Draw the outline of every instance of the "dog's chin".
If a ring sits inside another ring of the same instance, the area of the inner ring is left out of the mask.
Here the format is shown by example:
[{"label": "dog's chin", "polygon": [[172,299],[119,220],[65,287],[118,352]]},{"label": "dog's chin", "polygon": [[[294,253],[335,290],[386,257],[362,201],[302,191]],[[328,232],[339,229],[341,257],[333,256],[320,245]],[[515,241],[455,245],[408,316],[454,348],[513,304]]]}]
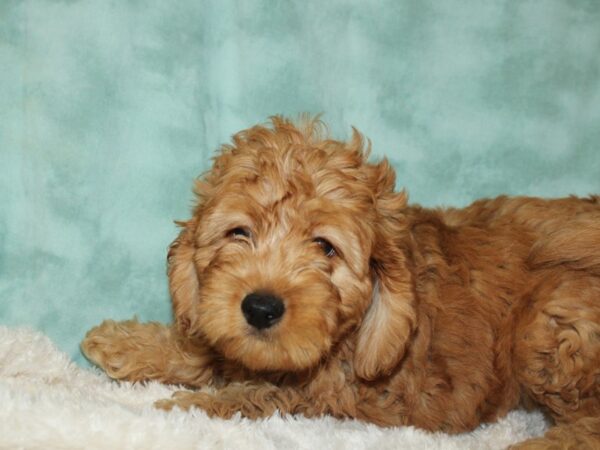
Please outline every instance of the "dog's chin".
[{"label": "dog's chin", "polygon": [[215,347],[225,358],[242,365],[251,371],[297,372],[309,369],[317,365],[329,351],[331,347],[331,339],[322,335],[317,343],[297,338],[292,345],[289,338],[280,340],[271,336],[259,336],[229,337],[217,341]]}]

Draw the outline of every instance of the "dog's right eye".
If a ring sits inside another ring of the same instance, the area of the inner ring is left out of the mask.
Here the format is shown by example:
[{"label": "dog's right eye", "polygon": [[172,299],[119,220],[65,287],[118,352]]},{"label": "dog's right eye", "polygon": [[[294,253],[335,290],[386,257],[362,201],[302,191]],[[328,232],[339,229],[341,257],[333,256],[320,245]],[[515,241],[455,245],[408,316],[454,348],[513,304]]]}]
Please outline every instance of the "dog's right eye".
[{"label": "dog's right eye", "polygon": [[323,252],[326,256],[330,258],[336,255],[337,253],[335,249],[331,243],[325,239],[323,238],[318,237],[314,239],[314,242],[318,244],[321,248]]},{"label": "dog's right eye", "polygon": [[250,236],[250,231],[247,229],[243,227],[236,227],[228,231],[227,235],[230,237],[238,239],[241,238],[249,238]]}]

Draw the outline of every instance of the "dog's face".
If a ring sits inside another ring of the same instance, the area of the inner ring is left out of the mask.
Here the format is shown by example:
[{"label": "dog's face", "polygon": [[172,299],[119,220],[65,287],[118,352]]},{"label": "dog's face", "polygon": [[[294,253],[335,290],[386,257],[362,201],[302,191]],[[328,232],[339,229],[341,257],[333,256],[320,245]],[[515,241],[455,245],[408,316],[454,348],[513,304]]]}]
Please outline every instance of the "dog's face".
[{"label": "dog's face", "polygon": [[349,144],[316,138],[316,123],[312,122],[302,131],[284,120],[274,119],[274,128],[256,127],[234,136],[234,146],[224,148],[213,168],[197,186],[199,203],[192,218],[172,247],[169,259],[170,285],[178,324],[189,333],[200,335],[223,356],[254,370],[296,371],[311,367],[320,361],[340,338],[361,323],[373,297],[374,274],[371,268],[374,247],[377,243],[378,198],[393,191],[393,178],[386,163],[375,165],[367,164],[358,133]]}]

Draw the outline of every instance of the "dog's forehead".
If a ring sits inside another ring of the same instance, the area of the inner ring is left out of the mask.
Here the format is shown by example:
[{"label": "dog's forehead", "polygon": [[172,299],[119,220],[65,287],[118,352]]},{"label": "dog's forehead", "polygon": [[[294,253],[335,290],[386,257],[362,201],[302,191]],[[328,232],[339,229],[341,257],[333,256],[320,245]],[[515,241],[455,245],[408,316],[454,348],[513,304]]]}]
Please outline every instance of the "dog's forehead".
[{"label": "dog's forehead", "polygon": [[273,224],[283,225],[293,223],[307,227],[314,226],[320,222],[330,222],[336,220],[342,220],[344,216],[354,217],[358,214],[369,214],[369,204],[359,202],[350,190],[346,192],[346,187],[340,187],[333,183],[328,184],[324,187],[315,186],[307,187],[303,189],[292,183],[280,183],[264,177],[259,177],[252,182],[248,182],[232,185],[221,194],[215,201],[214,213],[233,217],[246,216],[253,223]]},{"label": "dog's forehead", "polygon": [[278,207],[284,204],[296,203],[296,206],[317,199],[329,201],[338,206],[356,209],[371,208],[375,201],[362,158],[357,154],[341,148],[327,151],[317,148],[291,147],[282,150],[276,149],[263,149],[263,151],[241,152],[229,160],[230,163],[221,176],[223,192],[243,193],[261,207],[268,208]]},{"label": "dog's forehead", "polygon": [[264,174],[240,183],[233,183],[224,190],[217,202],[217,208],[225,210],[243,212],[250,216],[259,218],[263,220],[270,218],[279,222],[290,220],[299,221],[308,220],[316,216],[340,217],[347,215],[370,215],[373,208],[373,199],[370,191],[339,179],[334,173],[329,176],[323,176],[321,180],[317,180],[298,174],[284,179]]}]

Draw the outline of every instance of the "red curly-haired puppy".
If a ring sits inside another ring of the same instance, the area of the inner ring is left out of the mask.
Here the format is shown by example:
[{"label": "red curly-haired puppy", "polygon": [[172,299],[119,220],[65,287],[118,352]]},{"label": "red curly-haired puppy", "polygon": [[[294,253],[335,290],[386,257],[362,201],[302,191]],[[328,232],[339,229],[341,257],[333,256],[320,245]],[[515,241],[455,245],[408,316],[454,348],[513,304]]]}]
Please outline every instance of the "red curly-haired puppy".
[{"label": "red curly-haired puppy", "polygon": [[232,145],[224,145],[211,170],[196,183],[197,205],[168,252],[168,272],[175,319],[173,326],[149,323],[107,321],[89,332],[81,346],[87,357],[114,378],[133,381],[152,379],[204,389],[182,392],[157,404],[163,409],[199,407],[211,415],[226,418],[238,413],[253,419],[275,413],[354,418],[385,426],[409,425],[456,434],[500,418],[515,406],[537,404],[550,414],[556,424],[545,437],[520,444],[525,448],[600,448],[600,197],[547,200],[522,197],[481,200],[464,209],[429,209],[408,205],[404,192],[394,192],[395,176],[387,160],[370,164],[359,133],[346,143],[321,137],[321,124],[313,119],[300,126],[276,117],[270,126],[257,126],[234,135]]}]

